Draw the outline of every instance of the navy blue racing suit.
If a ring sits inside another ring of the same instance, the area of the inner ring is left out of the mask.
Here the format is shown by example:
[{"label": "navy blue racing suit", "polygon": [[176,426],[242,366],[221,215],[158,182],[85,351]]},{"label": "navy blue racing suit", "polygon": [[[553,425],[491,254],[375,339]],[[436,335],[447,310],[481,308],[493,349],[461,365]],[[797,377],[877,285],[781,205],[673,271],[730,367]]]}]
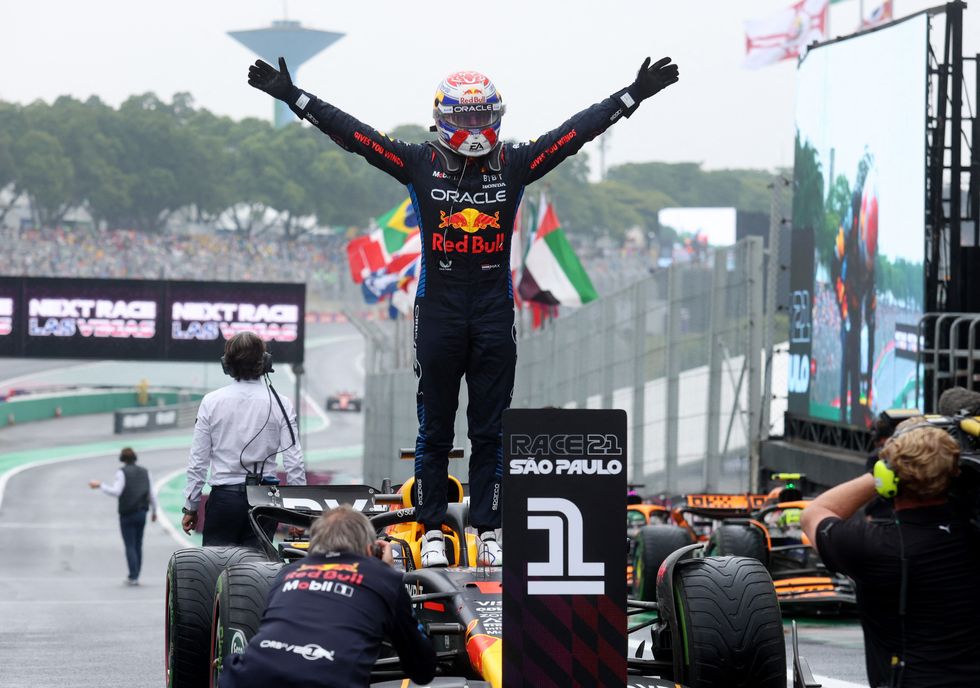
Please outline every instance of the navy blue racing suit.
[{"label": "navy blue racing suit", "polygon": [[468,433],[472,445],[469,476],[471,525],[481,531],[499,527],[502,466],[501,417],[510,402],[516,362],[516,339],[510,258],[514,219],[525,187],[541,178],[620,118],[631,114],[639,105],[624,89],[575,115],[559,127],[532,142],[499,144],[478,159],[459,156],[435,142],[412,144],[390,138],[295,86],[286,101],[296,115],[312,123],[346,150],[362,155],[370,163],[406,185],[419,222],[423,253],[414,311],[415,370],[418,380],[417,407],[419,422],[415,461],[417,519],[428,529],[439,529],[446,514],[448,487],[448,454],[453,445],[460,380],[465,374],[469,396],[467,409]]},{"label": "navy blue racing suit", "polygon": [[430,641],[419,629],[400,573],[376,558],[346,553],[327,555],[312,555],[283,568],[275,579],[259,629],[242,654],[225,656],[218,686],[222,688],[353,688],[369,686],[371,670],[379,655],[382,639],[387,637],[399,655],[402,669],[416,683],[424,684],[432,680],[435,670],[435,653]]}]

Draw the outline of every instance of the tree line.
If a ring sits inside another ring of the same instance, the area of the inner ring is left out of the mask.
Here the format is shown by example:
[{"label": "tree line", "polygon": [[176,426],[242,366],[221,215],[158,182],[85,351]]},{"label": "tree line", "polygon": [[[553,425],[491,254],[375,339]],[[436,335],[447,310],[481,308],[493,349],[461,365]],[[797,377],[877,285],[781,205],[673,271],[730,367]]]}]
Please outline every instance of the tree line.
[{"label": "tree line", "polygon": [[[95,97],[82,101],[68,97],[23,106],[0,102],[0,188],[12,191],[6,204],[0,204],[0,222],[20,198],[28,198],[36,224],[57,226],[73,208],[84,208],[98,225],[160,232],[175,213],[186,212],[193,221],[250,235],[274,230],[293,237],[316,225],[324,227],[363,226],[404,199],[404,187],[298,122],[279,129],[260,119],[233,120],[196,107],[189,94],[176,94],[168,103],[151,93],[131,97],[115,109]],[[588,181],[588,159],[581,153],[564,163],[544,181],[566,229],[575,233],[621,235],[631,226],[658,233],[657,210],[674,206],[733,206],[742,210],[768,212],[770,173],[752,170],[704,171],[698,163],[647,163],[613,166],[602,183]],[[424,126],[404,125],[389,132],[390,136],[418,142],[432,137]]]}]

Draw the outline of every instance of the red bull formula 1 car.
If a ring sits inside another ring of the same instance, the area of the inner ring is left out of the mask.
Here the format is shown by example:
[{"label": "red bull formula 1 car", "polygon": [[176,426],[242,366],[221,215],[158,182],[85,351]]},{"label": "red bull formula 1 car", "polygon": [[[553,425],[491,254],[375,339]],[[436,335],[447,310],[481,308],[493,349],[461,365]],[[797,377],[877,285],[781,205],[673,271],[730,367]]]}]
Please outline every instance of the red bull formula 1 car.
[{"label": "red bull formula 1 car", "polygon": [[[307,528],[323,509],[347,502],[367,513],[380,536],[389,540],[420,620],[434,641],[439,666],[434,686],[466,686],[494,688],[502,687],[502,618],[501,569],[476,567],[476,536],[466,528],[468,509],[459,480],[450,477],[450,503],[444,527],[449,568],[423,569],[419,563],[421,528],[414,520],[412,479],[393,493],[387,480],[380,490],[366,486],[253,486],[248,488],[252,524],[263,545],[263,552],[242,548],[189,548],[175,552],[168,566],[165,647],[167,687],[182,688],[216,685],[224,656],[241,651],[257,630],[272,580],[283,565],[306,556],[307,540],[272,540],[258,524],[261,519]],[[757,560],[735,557],[705,557],[702,544],[689,544],[665,558],[652,599],[628,601],[630,625],[629,686],[636,688],[683,685],[692,688],[783,688],[786,684],[786,653],[775,590],[767,570]],[[372,686],[389,688],[414,686],[403,676],[396,654],[383,652],[372,675]],[[719,627],[719,614],[728,620]]]}]

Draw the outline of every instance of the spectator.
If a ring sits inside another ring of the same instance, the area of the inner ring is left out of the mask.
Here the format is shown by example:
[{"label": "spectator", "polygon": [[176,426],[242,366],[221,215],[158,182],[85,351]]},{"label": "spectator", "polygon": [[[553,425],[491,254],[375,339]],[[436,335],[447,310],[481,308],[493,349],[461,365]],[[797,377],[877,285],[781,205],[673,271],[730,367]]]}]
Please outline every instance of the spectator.
[{"label": "spectator", "polygon": [[131,586],[137,586],[142,562],[142,543],[147,513],[149,509],[153,522],[157,520],[157,502],[152,487],[152,479],[148,470],[136,465],[137,457],[133,449],[126,447],[121,450],[119,459],[124,465],[116,473],[113,484],[107,485],[97,480],[90,481],[89,486],[93,489],[101,489],[103,493],[118,498],[118,509],[120,526],[125,549],[128,568],[128,576],[124,583]]},{"label": "spectator", "polygon": [[[244,653],[226,656],[219,681],[220,688],[265,688],[269,686],[301,686],[305,688],[356,688],[369,686],[371,670],[379,654],[383,638],[388,637],[398,654],[403,671],[417,684],[427,684],[435,675],[435,651],[413,616],[411,601],[399,573],[390,567],[393,562],[389,544],[377,541],[367,517],[345,505],[325,513],[312,525],[309,556],[283,568],[274,582],[258,632],[249,643]],[[286,648],[303,648],[300,653]]]},{"label": "spectator", "polygon": [[980,564],[980,536],[971,522],[954,511],[948,499],[951,484],[958,474],[959,445],[944,430],[913,420],[903,422],[881,451],[881,460],[875,470],[880,492],[894,496],[894,513],[887,518],[869,518],[864,507],[876,494],[876,478],[866,474],[819,495],[803,512],[802,527],[828,568],[855,579],[858,609],[864,633],[866,668],[871,686],[900,686],[904,688],[966,688],[976,686],[980,672],[980,587],[975,583]]}]

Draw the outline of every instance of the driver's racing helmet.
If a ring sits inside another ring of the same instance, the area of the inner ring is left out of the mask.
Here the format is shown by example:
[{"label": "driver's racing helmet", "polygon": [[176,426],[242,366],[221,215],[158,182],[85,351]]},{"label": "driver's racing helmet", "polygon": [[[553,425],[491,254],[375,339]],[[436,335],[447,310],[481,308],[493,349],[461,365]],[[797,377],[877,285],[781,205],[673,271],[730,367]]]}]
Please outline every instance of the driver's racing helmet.
[{"label": "driver's racing helmet", "polygon": [[433,114],[439,141],[442,145],[459,154],[470,157],[477,157],[487,154],[498,143],[501,118],[505,111],[505,106],[493,83],[483,74],[473,71],[460,71],[447,76],[440,84],[435,95]]}]

